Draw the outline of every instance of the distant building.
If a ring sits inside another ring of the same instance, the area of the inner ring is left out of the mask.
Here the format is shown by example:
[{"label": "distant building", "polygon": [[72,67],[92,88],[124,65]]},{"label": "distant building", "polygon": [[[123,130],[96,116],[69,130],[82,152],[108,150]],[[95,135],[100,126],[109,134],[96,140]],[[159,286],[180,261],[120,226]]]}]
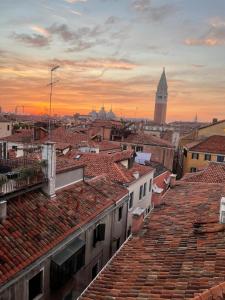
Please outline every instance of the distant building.
[{"label": "distant building", "polygon": [[102,106],[100,110],[99,111],[99,112],[94,111],[96,110],[92,110],[89,114],[89,116],[91,119],[93,121],[97,119],[104,120],[114,120],[116,119],[116,115],[115,114],[112,110],[112,107],[108,112],[106,111],[104,106]]},{"label": "distant building", "polygon": [[225,136],[214,135],[207,138],[202,141],[196,141],[186,145],[183,150],[184,159],[183,162],[183,173],[200,171],[201,170],[208,166],[210,161],[223,163],[224,161],[225,163]]},{"label": "distant building", "polygon": [[154,121],[155,123],[160,124],[164,124],[166,121],[167,101],[168,97],[168,89],[166,77],[165,73],[165,69],[163,69],[163,72],[160,79],[157,89],[155,101]]}]

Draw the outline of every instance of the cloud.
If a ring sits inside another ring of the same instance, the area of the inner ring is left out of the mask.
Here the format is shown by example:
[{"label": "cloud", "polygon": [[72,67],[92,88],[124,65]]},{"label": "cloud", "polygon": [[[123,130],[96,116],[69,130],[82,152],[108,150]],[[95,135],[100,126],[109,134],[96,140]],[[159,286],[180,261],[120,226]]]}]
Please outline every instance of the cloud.
[{"label": "cloud", "polygon": [[207,29],[205,33],[201,36],[196,38],[189,38],[185,39],[184,43],[189,46],[212,46],[210,47],[224,45],[225,43],[225,22],[218,18],[214,18],[209,24],[209,29]]},{"label": "cloud", "polygon": [[73,4],[72,3],[84,2],[87,2],[87,0],[64,0],[65,2]]},{"label": "cloud", "polygon": [[33,35],[25,34],[19,34],[13,33],[12,36],[15,39],[20,42],[25,44],[29,46],[36,47],[45,47],[49,45],[50,41],[48,37],[38,34],[31,34]]},{"label": "cloud", "polygon": [[78,41],[77,40],[77,45],[76,45],[72,47],[68,48],[66,52],[78,52],[83,51],[92,47],[96,44],[92,42]]},{"label": "cloud", "polygon": [[106,25],[110,25],[115,24],[119,21],[119,18],[114,16],[111,16],[107,18],[105,22]]},{"label": "cloud", "polygon": [[68,66],[68,67],[72,67],[88,69],[103,69],[101,68],[108,69],[114,69],[127,70],[131,70],[139,66],[135,63],[129,60],[125,59],[113,59],[107,58],[105,59],[90,59],[78,61],[74,60],[55,60],[54,59],[53,64],[58,64],[65,67]]},{"label": "cloud", "polygon": [[144,18],[145,20],[158,22],[163,20],[169,16],[173,14],[177,11],[177,7],[175,5],[171,4],[165,4],[158,6],[153,6],[151,0],[134,0],[132,3],[132,7],[139,15],[142,19]]},{"label": "cloud", "polygon": [[50,33],[44,28],[40,26],[34,25],[33,24],[30,28],[34,31],[46,37],[48,37]]}]

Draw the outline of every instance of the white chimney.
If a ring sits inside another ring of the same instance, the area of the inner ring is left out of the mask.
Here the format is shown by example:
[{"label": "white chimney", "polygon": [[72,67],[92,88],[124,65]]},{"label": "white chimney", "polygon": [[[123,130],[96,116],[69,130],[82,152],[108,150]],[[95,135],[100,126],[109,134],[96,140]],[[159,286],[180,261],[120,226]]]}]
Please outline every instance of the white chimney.
[{"label": "white chimney", "polygon": [[170,183],[170,188],[171,188],[175,187],[177,174],[171,174],[170,177],[170,182],[169,185]]},{"label": "white chimney", "polygon": [[43,145],[42,152],[42,159],[46,161],[47,168],[46,166],[45,169],[46,176],[48,180],[47,184],[43,187],[43,192],[52,198],[55,197],[55,193],[56,175],[56,154],[55,143],[53,142],[47,142]]},{"label": "white chimney", "polygon": [[137,180],[140,176],[140,175],[138,171],[135,171],[133,174],[133,175]]},{"label": "white chimney", "polygon": [[1,200],[0,203],[0,223],[4,223],[5,219],[6,221],[7,213],[7,201],[5,200]]},{"label": "white chimney", "polygon": [[220,223],[223,223],[224,225],[225,221],[225,197],[223,197],[221,198],[220,207],[220,218],[219,216],[220,220],[219,218]]}]

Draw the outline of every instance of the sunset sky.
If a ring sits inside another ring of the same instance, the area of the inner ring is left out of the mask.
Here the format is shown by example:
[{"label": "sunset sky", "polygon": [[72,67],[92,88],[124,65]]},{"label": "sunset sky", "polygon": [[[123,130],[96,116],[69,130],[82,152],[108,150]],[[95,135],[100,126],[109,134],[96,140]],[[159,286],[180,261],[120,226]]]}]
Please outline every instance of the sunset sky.
[{"label": "sunset sky", "polygon": [[26,113],[48,113],[50,68],[55,65],[61,65],[54,75],[58,83],[54,86],[53,103],[53,113],[60,114],[86,113],[94,109],[99,110],[103,103],[107,110],[112,106],[114,112],[119,116],[153,118],[155,94],[158,81],[165,66],[169,91],[167,121],[180,120],[193,120],[197,112],[200,121],[211,120],[214,116],[222,120],[225,116],[225,0],[79,0],[0,0],[0,106],[6,111],[14,111],[16,106],[24,105]]}]

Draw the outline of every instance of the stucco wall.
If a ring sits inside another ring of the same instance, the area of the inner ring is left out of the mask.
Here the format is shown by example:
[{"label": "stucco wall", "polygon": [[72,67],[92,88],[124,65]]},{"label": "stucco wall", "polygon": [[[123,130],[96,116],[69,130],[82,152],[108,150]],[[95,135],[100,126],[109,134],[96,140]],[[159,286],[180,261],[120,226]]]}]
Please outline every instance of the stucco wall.
[{"label": "stucco wall", "polygon": [[12,133],[12,123],[10,122],[0,122],[0,138],[10,136]]},{"label": "stucco wall", "polygon": [[63,187],[73,183],[77,182],[81,180],[83,180],[83,168],[79,168],[71,171],[67,171],[63,173],[56,174],[56,190],[57,190]]}]

